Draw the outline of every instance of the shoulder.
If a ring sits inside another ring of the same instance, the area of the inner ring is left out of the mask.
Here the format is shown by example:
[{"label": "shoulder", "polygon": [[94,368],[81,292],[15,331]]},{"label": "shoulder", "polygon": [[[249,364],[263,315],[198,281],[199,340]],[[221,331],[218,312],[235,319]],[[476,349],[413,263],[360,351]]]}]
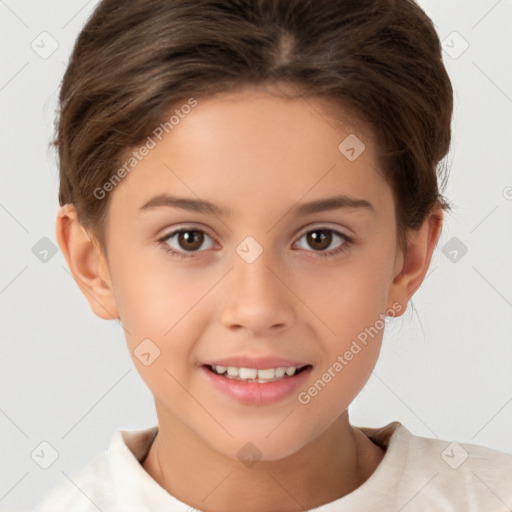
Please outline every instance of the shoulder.
[{"label": "shoulder", "polygon": [[149,509],[146,502],[149,497],[155,500],[168,501],[168,495],[145,471],[140,462],[147,452],[157,432],[157,426],[135,431],[117,431],[112,437],[108,450],[98,455],[84,468],[76,474],[69,476],[64,473],[65,479],[47,493],[33,512],[96,512],[100,510],[111,512],[147,512]]},{"label": "shoulder", "polygon": [[401,478],[396,481],[397,491],[404,496],[409,493],[414,504],[412,509],[421,510],[431,507],[446,510],[481,510],[486,512],[508,510],[512,503],[512,455],[479,445],[417,436],[408,431],[403,425],[396,422],[390,437],[390,448],[402,455],[394,461],[401,466]]},{"label": "shoulder", "polygon": [[112,480],[109,468],[108,453],[104,452],[95,458],[84,468],[75,475],[68,476],[46,494],[33,512],[55,512],[67,510],[73,510],[73,512],[98,512],[98,510],[113,510],[105,508],[114,504],[112,488]]}]

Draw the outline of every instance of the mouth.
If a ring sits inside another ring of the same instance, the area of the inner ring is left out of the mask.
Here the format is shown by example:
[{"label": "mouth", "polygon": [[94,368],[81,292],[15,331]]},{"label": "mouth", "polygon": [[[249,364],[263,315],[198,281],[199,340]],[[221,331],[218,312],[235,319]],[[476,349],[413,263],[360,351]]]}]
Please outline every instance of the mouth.
[{"label": "mouth", "polygon": [[[211,362],[200,366],[207,383],[222,394],[221,395],[240,404],[255,406],[269,405],[293,398],[299,389],[305,385],[313,369],[311,364],[296,363],[296,366],[291,366],[291,361],[285,366],[285,361],[264,362],[260,361],[252,363],[259,368],[252,368],[249,360],[237,362],[242,366],[228,366],[226,361],[224,365]],[[238,364],[233,360],[230,364]]]},{"label": "mouth", "polygon": [[215,365],[204,365],[204,367],[212,373],[230,379],[251,383],[265,384],[285,380],[291,378],[312,367],[310,364],[297,367],[295,366],[269,368],[263,369]]}]

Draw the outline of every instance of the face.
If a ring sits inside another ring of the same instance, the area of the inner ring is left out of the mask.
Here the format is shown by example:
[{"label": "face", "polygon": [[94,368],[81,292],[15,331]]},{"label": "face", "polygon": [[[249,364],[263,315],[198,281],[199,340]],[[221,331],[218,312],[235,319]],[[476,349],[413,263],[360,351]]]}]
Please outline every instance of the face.
[{"label": "face", "polygon": [[154,396],[160,423],[179,424],[205,444],[232,458],[248,440],[259,449],[264,460],[275,460],[297,452],[332,426],[364,386],[378,358],[386,313],[398,313],[401,306],[394,304],[389,289],[399,266],[392,190],[377,171],[377,148],[371,133],[347,117],[337,122],[326,114],[329,104],[319,98],[291,99],[253,87],[233,93],[224,93],[204,99],[166,135],[111,192],[106,233],[109,272],[116,305],[135,366]]}]

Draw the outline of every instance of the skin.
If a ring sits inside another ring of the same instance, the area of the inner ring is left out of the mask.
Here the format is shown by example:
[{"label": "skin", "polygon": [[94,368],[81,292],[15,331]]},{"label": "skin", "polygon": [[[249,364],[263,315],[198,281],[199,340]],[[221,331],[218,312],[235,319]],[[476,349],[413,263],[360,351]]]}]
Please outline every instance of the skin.
[{"label": "skin", "polygon": [[[57,239],[73,275],[97,316],[107,319],[119,318],[125,328],[127,344],[137,369],[154,396],[160,430],[142,467],[166,490],[184,503],[205,511],[237,511],[243,502],[245,512],[294,511],[317,507],[352,492],[373,474],[385,452],[349,422],[347,408],[368,380],[379,356],[383,329],[307,404],[298,403],[297,393],[271,405],[244,405],[220,393],[208,383],[198,365],[206,360],[237,355],[274,355],[309,362],[314,367],[301,391],[307,390],[350,346],[353,340],[395,304],[402,308],[393,316],[400,316],[425,277],[441,229],[442,211],[437,209],[418,230],[410,233],[410,247],[405,255],[398,249],[392,191],[377,170],[377,144],[371,131],[347,112],[338,122],[328,115],[329,102],[320,98],[288,98],[275,91],[254,86],[201,99],[196,107],[163,139],[111,193],[106,234],[108,256],[104,255],[94,237],[79,223],[73,205],[62,206],[57,217]],[[146,211],[138,211],[147,200],[162,192],[211,202],[233,210],[229,217],[187,211],[164,206]],[[296,217],[293,206],[340,193],[371,202],[376,213],[362,209],[329,210]],[[203,231],[205,238],[195,253],[175,235],[166,245],[191,256],[183,259],[168,254],[158,239],[183,226]],[[319,250],[308,235],[314,228],[336,229],[354,238],[344,252],[323,258],[320,254],[347,243],[336,235]],[[349,161],[337,147],[352,132],[367,146],[355,161]],[[252,236],[264,250],[254,262],[248,264],[235,250],[247,236]],[[160,349],[160,356],[147,367],[132,352],[147,337]],[[250,468],[241,463],[236,453],[249,441],[261,451],[261,459]]]}]

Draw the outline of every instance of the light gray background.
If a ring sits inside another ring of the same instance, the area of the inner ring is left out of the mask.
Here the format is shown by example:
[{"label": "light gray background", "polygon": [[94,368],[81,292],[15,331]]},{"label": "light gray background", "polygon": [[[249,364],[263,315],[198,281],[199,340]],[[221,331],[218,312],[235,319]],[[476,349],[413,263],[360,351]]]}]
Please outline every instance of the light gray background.
[{"label": "light gray background", "polygon": [[[119,324],[95,317],[73,279],[60,252],[42,263],[32,249],[45,236],[56,245],[54,229],[58,186],[56,159],[48,144],[53,135],[54,113],[59,84],[75,38],[97,2],[69,1],[27,2],[0,0],[1,31],[3,54],[0,81],[2,165],[0,191],[1,253],[0,275],[1,403],[1,454],[0,507],[2,511],[29,511],[51,487],[86,466],[94,456],[106,449],[115,430],[143,429],[157,423],[151,395],[132,364]],[[445,45],[445,60],[456,93],[452,148],[447,160],[452,172],[446,194],[454,203],[426,280],[413,299],[417,315],[410,311],[387,327],[380,359],[365,389],[350,407],[352,424],[377,427],[397,419],[416,435],[477,444],[512,453],[512,276],[510,270],[512,250],[512,74],[509,61],[512,47],[512,1],[423,0],[420,4],[432,18]],[[46,440],[58,451],[58,459],[47,469],[42,469],[30,455]],[[465,244],[468,252],[453,262],[452,244]],[[52,50],[52,37],[59,46],[49,57],[43,53]]]}]

